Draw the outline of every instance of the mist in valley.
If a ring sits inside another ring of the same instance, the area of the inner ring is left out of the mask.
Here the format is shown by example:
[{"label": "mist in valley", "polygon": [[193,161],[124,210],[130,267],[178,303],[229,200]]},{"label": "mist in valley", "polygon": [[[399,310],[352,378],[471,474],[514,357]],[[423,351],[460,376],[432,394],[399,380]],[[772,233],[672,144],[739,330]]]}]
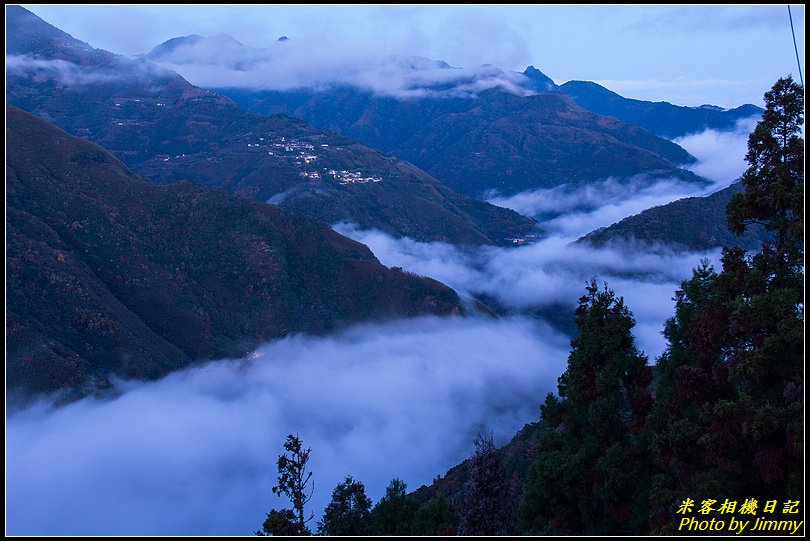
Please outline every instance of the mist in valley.
[{"label": "mist in valley", "polygon": [[[335,225],[340,232],[367,244],[383,264],[441,280],[468,298],[490,303],[499,316],[424,318],[359,325],[325,337],[297,335],[263,345],[246,358],[218,360],[150,382],[117,381],[117,395],[58,406],[45,399],[7,416],[7,522],[10,534],[218,534],[249,535],[259,528],[268,510],[290,505],[272,495],[277,459],[287,434],[298,434],[312,451],[310,464],[316,489],[309,509],[319,517],[335,485],[348,474],[363,482],[371,499],[378,500],[392,477],[401,477],[412,491],[473,453],[472,434],[482,425],[492,429],[500,446],[526,423],[539,419],[539,405],[565,368],[571,335],[565,325],[590,279],[606,284],[624,299],[636,318],[635,337],[652,363],[666,346],[660,330],[673,311],[673,293],[703,258],[716,262],[720,251],[696,253],[674,252],[662,246],[619,244],[598,249],[574,242],[581,235],[656,204],[706,192],[707,188],[673,181],[650,183],[648,179],[607,179],[594,187],[564,187],[490,200],[539,218],[537,240],[524,246],[467,248],[440,243],[422,243],[344,224]],[[694,170],[711,178],[716,189],[735,180],[743,170],[738,137],[709,131],[679,142],[701,160]],[[715,151],[700,155],[712,143]]]}]

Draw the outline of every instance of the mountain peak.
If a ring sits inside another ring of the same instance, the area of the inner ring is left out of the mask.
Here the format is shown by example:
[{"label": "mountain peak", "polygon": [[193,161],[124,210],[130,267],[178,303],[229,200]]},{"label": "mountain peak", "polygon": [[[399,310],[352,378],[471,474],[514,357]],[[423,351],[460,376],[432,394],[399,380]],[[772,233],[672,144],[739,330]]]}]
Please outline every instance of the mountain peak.
[{"label": "mountain peak", "polygon": [[530,87],[534,90],[545,92],[556,90],[557,86],[554,81],[532,65],[530,65],[524,70],[523,75],[527,77],[530,81]]},{"label": "mountain peak", "polygon": [[196,34],[171,38],[156,46],[148,53],[147,57],[151,59],[158,59],[169,56],[182,47],[209,46],[212,48],[241,48],[245,49],[249,48],[229,34],[221,33],[214,36],[207,37]]}]

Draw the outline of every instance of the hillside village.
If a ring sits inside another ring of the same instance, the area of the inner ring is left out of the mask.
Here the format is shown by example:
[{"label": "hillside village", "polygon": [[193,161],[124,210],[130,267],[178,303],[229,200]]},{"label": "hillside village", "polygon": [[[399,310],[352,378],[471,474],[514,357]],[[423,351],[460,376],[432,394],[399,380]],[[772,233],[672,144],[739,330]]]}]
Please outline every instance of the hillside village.
[{"label": "hillside village", "polygon": [[[329,159],[322,154],[330,150],[342,150],[341,146],[333,147],[326,143],[316,143],[266,132],[249,143],[237,143],[249,152],[266,152],[266,155],[293,161],[301,179],[310,180],[321,180],[330,177],[342,186],[383,182],[383,177],[359,170],[335,169],[323,163]],[[121,112],[111,121],[118,126],[140,126],[146,123],[142,120],[133,120],[124,114],[134,108],[166,107],[168,100],[160,98],[139,98],[117,97],[113,99],[114,108]],[[174,155],[164,155],[155,157],[160,161],[165,162],[184,160],[190,156],[182,153]]]},{"label": "hillside village", "polygon": [[322,172],[327,174],[344,186],[355,184],[375,183],[383,181],[382,177],[365,173],[361,171],[354,171],[330,169],[324,166],[319,170],[306,167],[322,160],[322,156],[317,153],[331,147],[325,143],[317,145],[313,143],[285,137],[267,139],[259,136],[259,143],[248,143],[249,148],[261,148],[264,143],[274,150],[268,150],[268,155],[274,156],[278,155],[294,159],[297,168],[307,169],[299,172],[300,177],[312,180],[317,180],[323,178]]}]

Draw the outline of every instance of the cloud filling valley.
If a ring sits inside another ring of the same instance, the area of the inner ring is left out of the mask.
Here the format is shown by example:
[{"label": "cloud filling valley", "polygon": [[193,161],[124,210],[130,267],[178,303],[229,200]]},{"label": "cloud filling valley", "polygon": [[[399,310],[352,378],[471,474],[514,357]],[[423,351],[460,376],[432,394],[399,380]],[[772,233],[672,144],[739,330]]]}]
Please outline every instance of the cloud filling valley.
[{"label": "cloud filling valley", "polygon": [[[653,362],[666,346],[660,333],[665,320],[673,314],[673,293],[703,257],[716,261],[718,253],[676,253],[661,247],[622,245],[597,249],[572,242],[585,233],[653,205],[704,192],[708,189],[669,180],[650,183],[648,179],[608,179],[594,186],[537,191],[491,201],[540,218],[541,239],[522,247],[460,247],[439,243],[422,243],[340,223],[335,229],[369,245],[382,263],[441,280],[466,296],[497,304],[501,317],[421,318],[356,326],[328,336],[293,336],[263,345],[247,358],[220,360],[174,373],[156,382],[117,381],[118,395],[56,406],[46,400],[6,415],[7,533],[14,535],[182,535],[250,535],[260,526],[267,510],[290,506],[270,493],[276,479],[276,461],[287,433],[298,433],[309,448],[316,494],[309,508],[319,516],[335,485],[348,474],[363,482],[371,499],[378,501],[391,478],[401,477],[411,490],[429,482],[472,453],[472,435],[481,424],[494,430],[497,445],[504,444],[524,424],[539,418],[538,406],[566,366],[570,338],[560,320],[572,320],[575,303],[592,277],[614,289],[635,315],[637,343]],[[733,160],[722,149],[738,145],[741,136],[708,132],[682,140],[717,188],[732,182],[741,173],[739,152]],[[718,149],[700,156],[698,147]]]}]

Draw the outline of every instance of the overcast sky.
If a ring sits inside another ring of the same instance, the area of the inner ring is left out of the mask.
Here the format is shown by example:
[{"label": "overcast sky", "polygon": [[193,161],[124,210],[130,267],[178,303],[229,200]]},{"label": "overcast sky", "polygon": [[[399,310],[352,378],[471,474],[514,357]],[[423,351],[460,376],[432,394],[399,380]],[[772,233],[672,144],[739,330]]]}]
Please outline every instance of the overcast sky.
[{"label": "overcast sky", "polygon": [[[688,105],[708,103],[728,107],[749,103],[761,104],[762,95],[780,77],[790,73],[799,78],[786,5],[702,6],[576,6],[410,5],[342,6],[268,5],[264,6],[24,5],[53,25],[96,47],[123,54],[139,54],[172,37],[193,34],[207,36],[226,33],[253,47],[268,47],[281,35],[310,42],[361,44],[370,49],[377,47],[444,61],[463,68],[488,63],[520,72],[530,63],[559,83],[571,80],[594,80],[628,97]],[[800,56],[804,63],[804,5],[791,6]]]}]

